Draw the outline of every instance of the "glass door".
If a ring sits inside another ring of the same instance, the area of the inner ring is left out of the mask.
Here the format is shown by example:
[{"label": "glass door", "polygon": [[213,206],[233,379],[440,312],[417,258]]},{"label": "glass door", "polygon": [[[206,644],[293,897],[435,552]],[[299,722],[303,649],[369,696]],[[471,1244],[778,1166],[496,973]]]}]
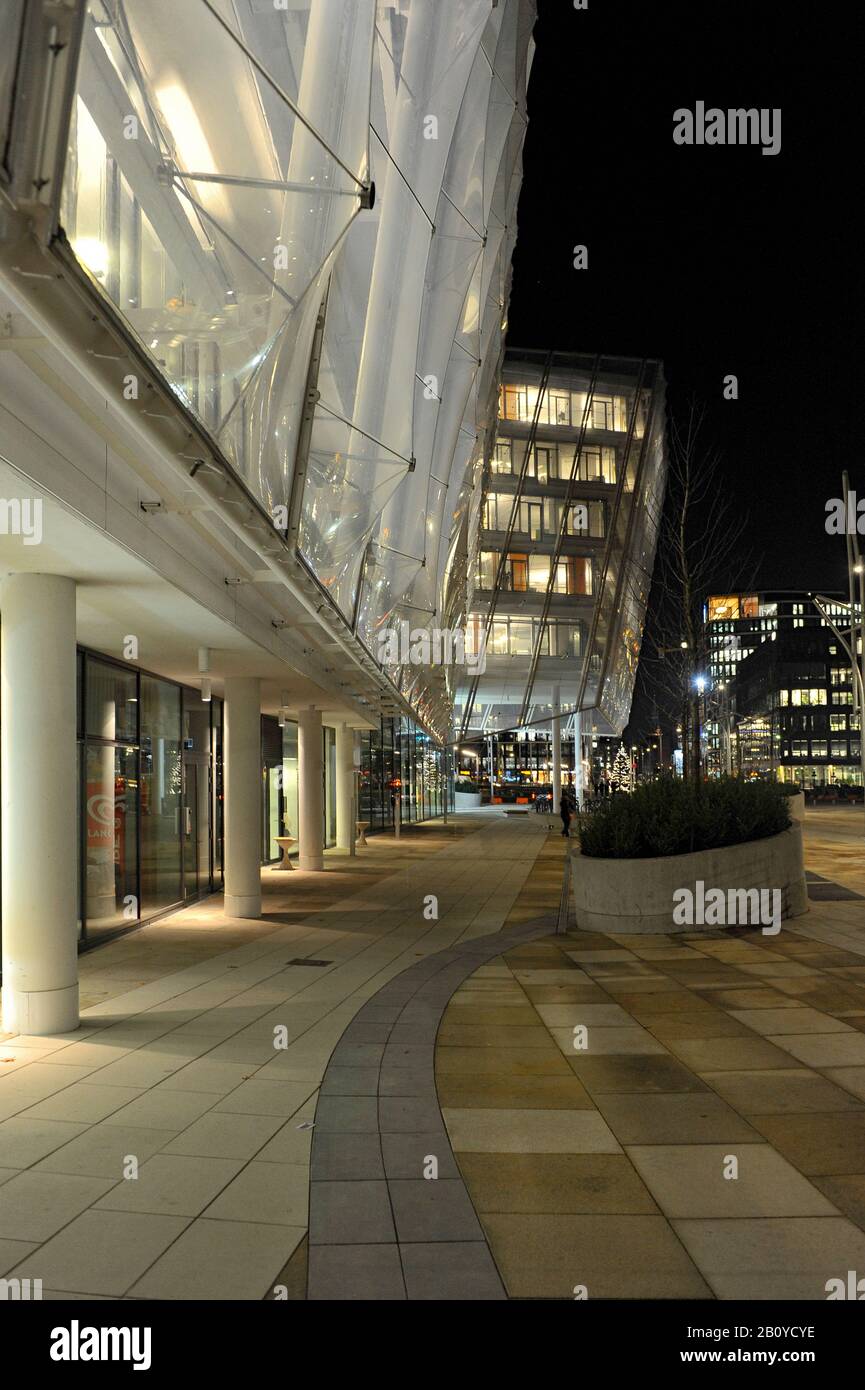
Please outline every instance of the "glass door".
[{"label": "glass door", "polygon": [[211,799],[210,770],[207,759],[199,755],[185,754],[183,766],[182,832],[183,857],[184,900],[191,901],[208,892],[210,888],[210,817]]}]

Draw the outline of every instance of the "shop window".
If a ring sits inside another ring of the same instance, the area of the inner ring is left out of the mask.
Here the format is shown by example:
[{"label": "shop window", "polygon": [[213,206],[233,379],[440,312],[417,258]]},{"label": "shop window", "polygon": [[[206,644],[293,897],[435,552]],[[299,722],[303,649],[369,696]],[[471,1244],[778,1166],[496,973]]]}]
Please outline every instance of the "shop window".
[{"label": "shop window", "polygon": [[85,731],[87,735],[110,740],[135,741],[137,737],[137,676],[135,670],[113,665],[87,656],[85,679],[86,702]]},{"label": "shop window", "polygon": [[85,746],[85,842],[84,917],[88,939],[106,929],[115,929],[135,922],[139,916],[137,896],[137,749],[114,744],[90,742]]},{"label": "shop window", "polygon": [[180,815],[181,811],[181,712],[179,687],[153,677],[141,675],[141,912],[152,912],[172,905],[181,899]]}]

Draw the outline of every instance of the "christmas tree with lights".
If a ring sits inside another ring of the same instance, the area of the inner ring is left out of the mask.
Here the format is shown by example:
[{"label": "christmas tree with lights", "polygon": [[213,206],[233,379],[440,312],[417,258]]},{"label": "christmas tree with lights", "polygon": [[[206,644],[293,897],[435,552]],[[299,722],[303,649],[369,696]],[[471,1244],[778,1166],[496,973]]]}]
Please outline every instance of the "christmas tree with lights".
[{"label": "christmas tree with lights", "polygon": [[629,793],[634,789],[634,779],[631,761],[621,742],[613,762],[609,779],[611,791]]}]

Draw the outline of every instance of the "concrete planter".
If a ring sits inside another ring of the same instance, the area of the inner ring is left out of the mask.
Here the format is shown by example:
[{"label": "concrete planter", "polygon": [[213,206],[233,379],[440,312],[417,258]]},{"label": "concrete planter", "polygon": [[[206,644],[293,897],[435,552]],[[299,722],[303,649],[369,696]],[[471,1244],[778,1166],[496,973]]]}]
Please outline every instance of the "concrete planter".
[{"label": "concrete planter", "polygon": [[[801,822],[797,819],[783,833],[760,840],[686,855],[636,859],[606,859],[583,856],[576,847],[571,850],[571,877],[577,925],[582,930],[625,934],[715,931],[734,924],[731,920],[700,922],[701,906],[710,890],[721,889],[731,916],[742,901],[728,895],[754,889],[769,891],[768,905],[773,890],[780,890],[780,919],[800,916],[809,910],[804,872]],[[684,888],[693,894],[694,920],[682,922],[673,919]]]},{"label": "concrete planter", "polygon": [[462,792],[458,790],[454,794],[454,805],[456,811],[463,811],[475,809],[481,806],[481,792],[472,793]]},{"label": "concrete planter", "polygon": [[788,798],[790,816],[792,821],[803,821],[805,813],[805,800],[803,792],[800,789],[796,794]]}]

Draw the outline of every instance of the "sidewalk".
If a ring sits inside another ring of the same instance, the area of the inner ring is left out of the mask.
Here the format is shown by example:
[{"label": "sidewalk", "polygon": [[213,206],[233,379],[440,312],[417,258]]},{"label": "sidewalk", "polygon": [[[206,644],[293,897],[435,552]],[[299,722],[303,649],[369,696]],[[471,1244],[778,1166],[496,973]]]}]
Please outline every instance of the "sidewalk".
[{"label": "sidewalk", "polygon": [[[494,964],[483,967],[453,997],[438,1036],[436,1071],[439,1098],[456,1159],[510,1297],[587,1298],[826,1299],[826,1281],[865,1266],[865,900],[812,902],[810,912],[772,939],[748,930],[664,936],[553,935],[508,951]],[[862,854],[847,822],[808,818],[808,856],[828,882],[864,889]],[[574,1029],[586,1028],[576,1051]]]},{"label": "sidewalk", "polygon": [[[465,816],[446,828],[437,823],[404,832],[400,840],[379,836],[356,858],[328,856],[325,874],[263,872],[266,917],[262,923],[224,919],[216,898],[88,954],[81,960],[82,1028],[66,1037],[6,1039],[0,1046],[0,1274],[42,1279],[45,1297],[252,1299],[265,1298],[307,1230],[309,1145],[319,1083],[331,1053],[362,1004],[409,964],[502,927],[547,836],[541,827]],[[428,895],[437,895],[438,921],[424,918]]]},{"label": "sidewalk", "polygon": [[[329,854],[324,874],[265,872],[263,921],[226,920],[214,898],[88,954],[81,960],[83,1027],[69,1037],[0,1040],[0,1276],[41,1279],[46,1299],[415,1299],[588,1298],[825,1298],[825,1280],[865,1266],[865,899],[847,894],[865,890],[857,819],[820,810],[806,824],[807,860],[820,901],[775,938],[744,930],[647,938],[556,934],[565,844],[543,818],[470,814],[375,839],[356,859]],[[577,1026],[586,1027],[585,1048],[573,1049]]]}]

